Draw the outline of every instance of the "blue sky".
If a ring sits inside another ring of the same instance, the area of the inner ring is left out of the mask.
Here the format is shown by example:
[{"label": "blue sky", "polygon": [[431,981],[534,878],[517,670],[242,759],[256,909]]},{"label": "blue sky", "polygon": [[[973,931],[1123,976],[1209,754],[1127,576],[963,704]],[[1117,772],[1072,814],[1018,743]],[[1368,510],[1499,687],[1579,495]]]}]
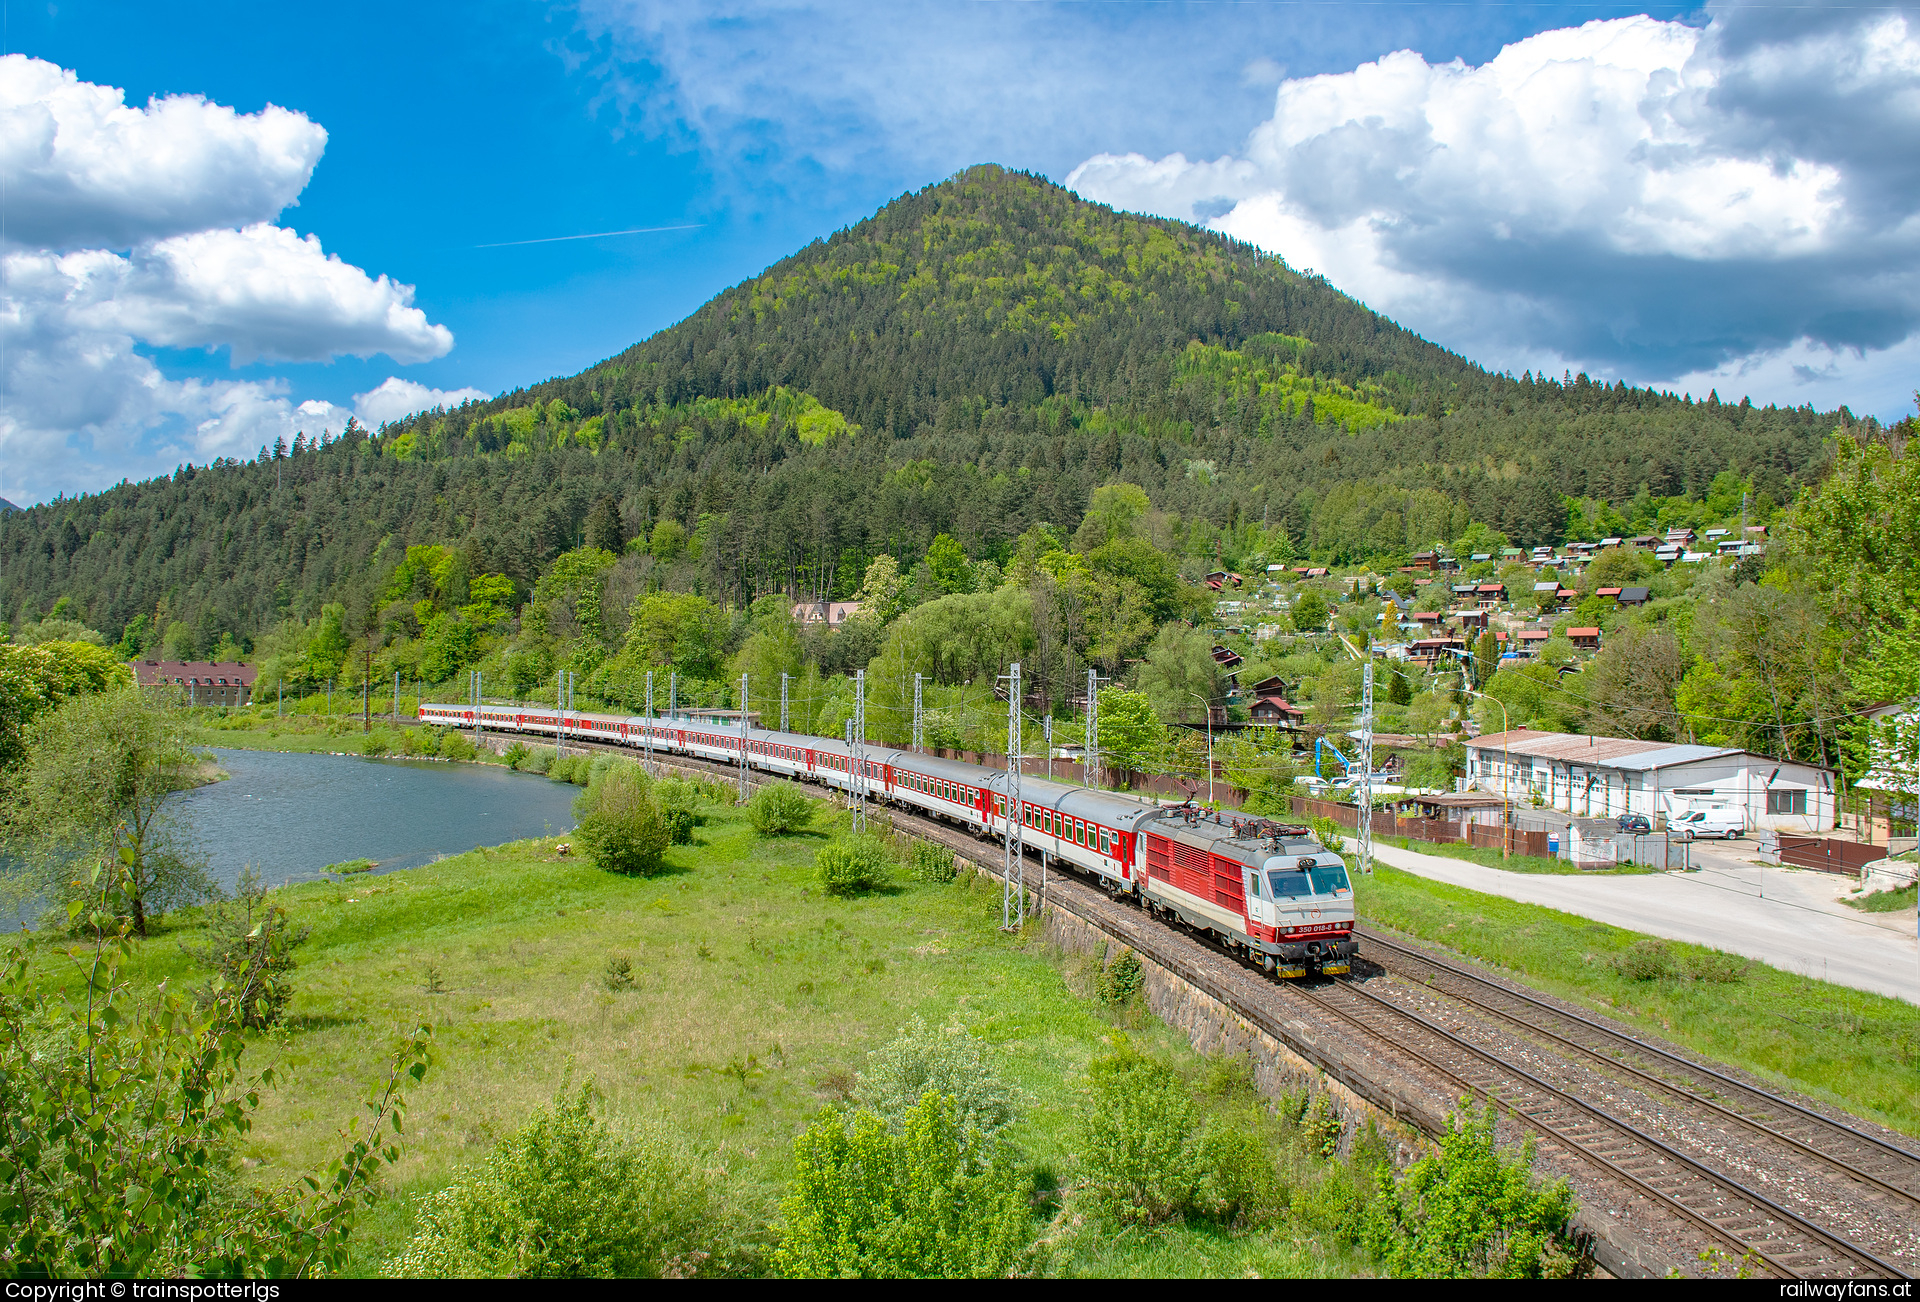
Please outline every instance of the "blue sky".
[{"label": "blue sky", "polygon": [[[1644,13],[1661,22],[1611,41],[1579,36],[1562,60],[1645,61],[1647,45],[1711,29],[1721,97],[1741,67],[1730,11],[1593,5],[1207,3],[654,5],[638,0],[590,0],[582,5],[128,4],[61,0],[7,6],[6,49],[124,93],[127,107],[182,94],[249,116],[277,104],[326,132],[303,189],[297,160],[277,183],[298,205],[262,198],[252,217],[315,239],[348,267],[413,287],[417,315],[389,334],[346,315],[308,342],[249,343],[268,304],[221,331],[178,324],[193,306],[120,311],[143,322],[173,310],[173,326],[115,325],[177,401],[83,412],[36,399],[23,378],[0,436],[0,494],[24,502],[145,474],[312,419],[336,422],[392,376],[429,390],[494,392],[581,368],[681,318],[718,291],[900,194],[982,160],[1035,170],[1121,205],[1203,220],[1274,247],[1445,343],[1496,366],[1573,366],[1644,382],[1731,375],[1766,400],[1841,403],[1897,417],[1913,384],[1897,377],[1911,330],[1897,307],[1865,326],[1834,327],[1831,302],[1779,313],[1754,302],[1715,316],[1636,297],[1632,272],[1561,224],[1509,257],[1514,217],[1433,197],[1455,174],[1377,185],[1352,211],[1324,212],[1301,160],[1361,176],[1405,134],[1365,137],[1328,161],[1327,144],[1358,129],[1282,141],[1316,94],[1363,107],[1372,121],[1481,92],[1442,65],[1481,69],[1529,38]],[[1721,225],[1704,235],[1697,215],[1642,224],[1631,267],[1712,267],[1752,283]],[[1771,249],[1805,213],[1771,216],[1832,181],[1803,168],[1771,198],[1763,180],[1740,229]],[[1878,283],[1909,274],[1908,246],[1859,246],[1850,274]],[[131,263],[94,268],[96,293],[132,295],[142,256],[132,242]],[[1386,91],[1354,71],[1402,49],[1420,55]],[[1592,283],[1577,301],[1532,286],[1584,277]],[[1360,217],[1395,234],[1354,253]],[[1517,99],[1501,109],[1526,132],[1538,102]],[[576,241],[553,238],[641,227],[694,227]],[[1728,282],[1694,278],[1696,297],[1728,297]],[[356,280],[367,311],[400,311]],[[1502,200],[1537,217],[1539,192]],[[47,259],[82,247],[43,236]],[[13,347],[32,360],[35,334],[25,328]],[[1781,176],[1780,146],[1754,149]],[[192,222],[144,236],[178,238]]]}]

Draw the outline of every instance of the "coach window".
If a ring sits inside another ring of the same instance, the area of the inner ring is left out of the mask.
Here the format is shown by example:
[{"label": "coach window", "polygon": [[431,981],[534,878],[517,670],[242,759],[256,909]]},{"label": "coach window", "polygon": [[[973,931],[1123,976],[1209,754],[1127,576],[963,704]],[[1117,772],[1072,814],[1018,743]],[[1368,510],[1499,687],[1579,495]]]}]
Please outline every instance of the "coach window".
[{"label": "coach window", "polygon": [[1108,829],[1102,828],[1100,834],[1100,846],[1102,855],[1111,855],[1111,833]]}]

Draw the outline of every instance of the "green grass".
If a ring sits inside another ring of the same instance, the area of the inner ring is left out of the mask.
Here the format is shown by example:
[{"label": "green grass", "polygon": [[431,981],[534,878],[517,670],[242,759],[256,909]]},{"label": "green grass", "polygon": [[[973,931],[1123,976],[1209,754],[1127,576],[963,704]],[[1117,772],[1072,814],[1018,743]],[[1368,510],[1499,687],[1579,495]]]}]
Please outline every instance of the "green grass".
[{"label": "green grass", "polygon": [[1406,850],[1462,860],[1505,871],[1530,874],[1591,876],[1604,875],[1641,875],[1658,871],[1652,867],[1639,865],[1619,865],[1603,869],[1585,869],[1558,858],[1538,857],[1514,854],[1503,858],[1501,850],[1458,843],[1433,843],[1395,836],[1390,842]]},{"label": "green grass", "polygon": [[[1547,908],[1491,896],[1380,866],[1372,877],[1356,879],[1358,911],[1364,919],[1505,969],[1533,987],[1568,998],[1722,1062],[1732,1064],[1906,1132],[1920,1136],[1920,1094],[1913,1085],[1920,1068],[1920,1010],[1906,1002],[1792,974],[1756,962],[1735,982],[1674,978],[1635,982],[1615,971],[1614,960],[1644,935]],[[1696,945],[1663,941],[1680,966],[1714,952]]]},{"label": "green grass", "polygon": [[[1262,1106],[1136,1003],[1117,1011],[1093,998],[1095,963],[1051,951],[1034,927],[1021,937],[1001,934],[999,886],[971,874],[950,885],[913,884],[853,899],[826,898],[813,883],[811,860],[821,834],[758,840],[737,810],[713,808],[694,845],[673,849],[668,872],[651,880],[616,877],[556,851],[557,838],[475,851],[402,873],[308,883],[275,893],[309,927],[286,1027],[261,1037],[248,1060],[286,1067],[287,1081],[269,1093],[242,1153],[256,1180],[275,1185],[317,1168],[339,1150],[338,1132],[380,1071],[383,1047],[424,1017],[437,1026],[435,1066],[409,1100],[406,1151],[392,1178],[401,1197],[385,1199],[356,1233],[354,1270],[371,1274],[411,1233],[412,1197],[444,1185],[550,1099],[568,1077],[596,1079],[615,1115],[661,1114],[726,1173],[729,1200],[750,1224],[771,1222],[790,1167],[792,1139],[820,1108],[843,1097],[868,1054],[918,1013],[936,1025],[956,1018],[997,1048],[1003,1069],[1031,1100],[1012,1137],[1041,1181],[1071,1181],[1073,1132],[1084,1065],[1124,1037],[1188,1075],[1204,1108],[1261,1125],[1295,1188],[1327,1178],[1329,1170]],[[1307,1223],[1285,1220],[1265,1229],[1230,1232],[1205,1224],[1117,1236],[1086,1229],[1067,1237],[1067,1268],[1080,1273],[1348,1275],[1367,1268]],[[174,928],[139,946],[128,972],[137,984],[203,981],[184,948],[200,940],[196,920],[184,914]],[[612,955],[630,957],[637,985],[614,994],[600,980]],[[41,940],[42,972],[64,967]]]},{"label": "green grass", "polygon": [[1914,884],[1904,887],[1874,892],[1857,898],[1842,897],[1845,903],[1858,910],[1868,912],[1897,912],[1915,908],[1920,896],[1920,890]]}]

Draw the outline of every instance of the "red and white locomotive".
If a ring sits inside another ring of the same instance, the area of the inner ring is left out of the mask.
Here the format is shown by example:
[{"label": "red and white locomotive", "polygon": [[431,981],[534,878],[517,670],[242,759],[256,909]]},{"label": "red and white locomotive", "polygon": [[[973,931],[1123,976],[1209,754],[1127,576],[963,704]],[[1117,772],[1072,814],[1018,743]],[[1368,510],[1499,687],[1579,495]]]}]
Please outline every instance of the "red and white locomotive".
[{"label": "red and white locomotive", "polygon": [[[1252,963],[1285,977],[1347,973],[1354,950],[1354,894],[1344,861],[1300,827],[1226,817],[1187,805],[1164,806],[1126,795],[1022,775],[1018,810],[1022,840],[1049,862],[1067,865],[1115,894],[1133,897],[1152,913],[1213,936]],[[868,797],[944,818],[983,836],[1004,835],[1007,816],[1007,773],[905,750],[867,746],[857,758],[844,743],[821,737],[732,727],[701,717],[648,718],[559,711],[538,707],[426,705],[418,711],[422,723],[571,738],[640,750],[651,749],[738,765],[744,744],[748,766],[849,791],[863,780]]]}]

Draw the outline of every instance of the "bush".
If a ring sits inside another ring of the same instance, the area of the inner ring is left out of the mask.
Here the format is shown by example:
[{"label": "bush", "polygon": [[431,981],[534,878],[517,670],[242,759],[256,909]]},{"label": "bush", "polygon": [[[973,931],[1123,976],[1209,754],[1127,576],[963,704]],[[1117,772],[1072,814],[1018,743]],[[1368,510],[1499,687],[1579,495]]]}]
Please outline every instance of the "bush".
[{"label": "bush", "polygon": [[706,821],[698,809],[703,796],[700,784],[677,778],[667,778],[654,783],[654,797],[668,826],[672,844],[690,844],[694,838],[694,829]]},{"label": "bush", "polygon": [[522,768],[531,752],[529,747],[525,743],[515,740],[502,753],[502,761],[511,769],[517,770]]},{"label": "bush", "polygon": [[1494,1109],[1456,1111],[1438,1152],[1421,1157],[1396,1180],[1388,1166],[1377,1169],[1377,1192],[1364,1217],[1361,1240],[1396,1275],[1426,1278],[1568,1278],[1584,1273],[1585,1263],[1572,1242],[1570,1224],[1575,1202],[1564,1178],[1542,1188],[1531,1175],[1532,1143],[1503,1154],[1494,1147]]},{"label": "bush", "polygon": [[1666,944],[1657,940],[1641,940],[1635,942],[1625,951],[1614,958],[1612,965],[1621,976],[1637,981],[1648,981],[1664,979],[1674,974],[1673,958]]},{"label": "bush", "polygon": [[803,830],[813,819],[817,806],[792,782],[782,781],[762,785],[748,800],[745,806],[748,818],[755,831],[761,836],[779,836]]},{"label": "bush", "polygon": [[308,938],[309,928],[293,927],[283,906],[268,903],[268,889],[251,864],[240,871],[235,900],[217,902],[206,910],[206,945],[188,948],[189,956],[212,969],[213,979],[200,995],[204,1008],[228,1001],[241,1025],[260,1030],[278,1023],[293,993],[290,976],[296,965],[292,951]]},{"label": "bush", "polygon": [[1716,951],[1707,954],[1690,957],[1684,963],[1685,975],[1696,981],[1731,984],[1743,980],[1751,966],[1750,962]]},{"label": "bush", "polygon": [[1082,1114],[1078,1158],[1085,1179],[1084,1192],[1095,1210],[1124,1223],[1154,1224],[1182,1214],[1196,1206],[1199,1181],[1197,1155],[1194,1151],[1195,1110],[1189,1093],[1174,1072],[1126,1047],[1118,1053],[1089,1064],[1088,1103]]},{"label": "bush", "polygon": [[930,842],[914,840],[907,850],[906,864],[910,875],[916,880],[934,883],[947,883],[953,881],[958,873],[953,849]]},{"label": "bush", "polygon": [[1329,817],[1318,816],[1311,819],[1311,827],[1316,837],[1328,850],[1337,855],[1343,853],[1345,844],[1341,826]]},{"label": "bush", "polygon": [[394,1276],[420,1278],[574,1278],[657,1277],[681,1273],[706,1258],[720,1236],[719,1199],[696,1164],[677,1148],[662,1125],[618,1132],[594,1114],[591,1086],[539,1110],[519,1132],[500,1143],[478,1172],[420,1201],[418,1209],[419,1230],[389,1267]]},{"label": "bush", "polygon": [[602,983],[608,991],[618,992],[632,989],[636,983],[631,959],[624,955],[610,955],[603,970]]},{"label": "bush", "polygon": [[422,727],[408,729],[403,732],[401,748],[403,754],[410,756],[437,756],[440,751],[441,739],[444,729]]},{"label": "bush", "polygon": [[623,763],[609,770],[599,785],[584,795],[581,802],[590,806],[580,819],[574,834],[596,865],[604,870],[647,876],[659,871],[671,839],[665,822],[649,795],[647,777],[637,764]]},{"label": "bush", "polygon": [[845,896],[883,888],[891,884],[892,861],[884,844],[874,835],[840,835],[819,848],[815,856],[816,875],[821,887],[830,895]]},{"label": "bush", "polygon": [[463,731],[450,731],[440,739],[439,754],[449,760],[464,762],[471,761],[478,755],[475,745]]},{"label": "bush", "polygon": [[781,1239],[773,1262],[775,1274],[796,1278],[994,1278],[1008,1275],[1031,1241],[1031,1220],[1020,1174],[1009,1164],[995,1162],[979,1135],[962,1127],[952,1098],[930,1091],[902,1116],[898,1136],[879,1116],[863,1110],[849,1120],[836,1111],[824,1111],[795,1142],[795,1173],[781,1205]]},{"label": "bush", "polygon": [[1137,996],[1144,984],[1144,974],[1140,958],[1128,947],[1100,972],[1096,982],[1096,992],[1103,1001],[1115,1005],[1125,1004]]},{"label": "bush", "polygon": [[363,755],[370,757],[376,757],[387,754],[390,749],[390,742],[385,732],[370,732],[364,736],[361,748]]},{"label": "bush", "polygon": [[554,782],[568,782],[586,785],[590,776],[591,758],[585,755],[576,754],[559,756],[551,760],[546,770],[546,775]]},{"label": "bush", "polygon": [[960,1127],[977,1131],[990,1140],[1011,1124],[1017,1115],[1019,1091],[999,1076],[990,1061],[986,1044],[957,1024],[934,1030],[918,1016],[891,1043],[869,1054],[869,1066],[857,1078],[853,1097],[899,1132],[909,1111],[930,1091],[950,1098]]},{"label": "bush", "polygon": [[535,774],[546,774],[557,756],[553,747],[528,747],[524,757],[518,766],[524,771]]}]

